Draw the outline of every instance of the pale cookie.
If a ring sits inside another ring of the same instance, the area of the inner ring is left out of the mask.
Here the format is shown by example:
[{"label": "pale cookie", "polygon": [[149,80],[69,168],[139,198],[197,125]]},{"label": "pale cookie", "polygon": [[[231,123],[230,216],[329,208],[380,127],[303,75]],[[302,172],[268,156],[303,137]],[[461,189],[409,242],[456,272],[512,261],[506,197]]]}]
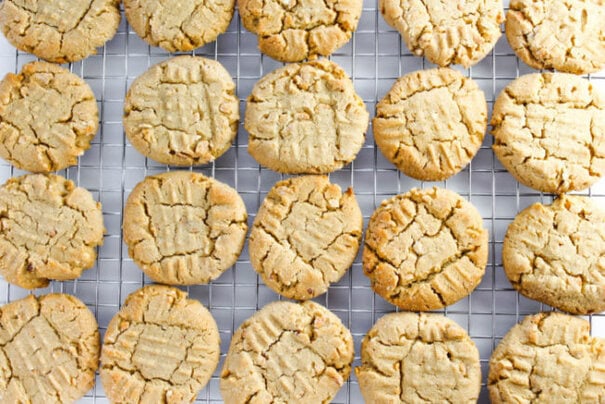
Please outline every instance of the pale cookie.
[{"label": "pale cookie", "polygon": [[374,139],[385,157],[407,175],[419,180],[430,181],[441,181],[459,172],[470,162],[481,146],[487,125],[487,106],[484,94],[474,81],[451,69],[441,68],[415,72],[401,77],[393,86],[389,92],[377,105],[376,116],[373,121]]},{"label": "pale cookie", "polygon": [[361,211],[351,187],[344,194],[338,185],[331,184],[327,176],[303,176],[282,181],[275,184],[259,209],[249,238],[249,251],[251,263],[267,285],[276,292],[288,298],[303,300],[310,299],[326,292],[331,283],[338,282],[352,264],[357,254],[361,240],[363,219]]},{"label": "pale cookie", "polygon": [[177,285],[205,284],[216,278],[235,263],[243,247],[247,230],[247,215],[245,205],[236,190],[216,180],[197,173],[185,171],[175,171],[147,177],[134,188],[128,198],[124,211],[123,238],[129,249],[129,254],[148,276],[156,282]]},{"label": "pale cookie", "polygon": [[506,16],[506,35],[510,45],[520,59],[530,66],[537,69],[555,69],[560,71],[578,74],[584,74],[599,71],[605,64],[605,1],[599,0],[512,0]]},{"label": "pale cookie", "polygon": [[181,166],[206,164],[213,161],[227,151],[236,135],[239,118],[239,102],[235,94],[235,84],[226,69],[217,61],[195,56],[179,56],[155,65],[135,80],[129,89],[125,100],[123,121],[125,133],[132,144],[139,152],[160,163]]},{"label": "pale cookie", "polygon": [[20,287],[30,289],[45,287],[49,284],[49,280],[71,280],[80,277],[83,270],[92,267],[96,259],[96,247],[102,244],[104,230],[101,206],[86,189],[78,187],[71,181],[56,175],[31,174],[9,179],[0,189],[0,272],[5,280]]},{"label": "pale cookie", "polygon": [[3,306],[0,310],[0,400],[4,403],[28,403],[32,404],[71,403],[79,399],[94,386],[99,357],[100,342],[97,322],[92,312],[76,297],[65,294],[49,294],[38,297],[31,295]]},{"label": "pale cookie", "polygon": [[388,314],[379,319],[362,341],[361,350],[361,366],[355,369],[362,395],[367,403],[476,403],[480,392],[481,382],[481,370],[477,348],[464,329],[453,321],[441,315],[418,313],[401,313]]},{"label": "pale cookie", "polygon": [[299,304],[284,301],[270,303],[244,322],[235,332],[221,373],[220,388],[225,404],[248,403],[252,404],[269,403],[329,403],[348,378],[354,353],[353,340],[351,334],[338,317],[322,306],[309,300]]},{"label": "pale cookie", "polygon": [[504,167],[522,184],[540,191],[560,194],[571,191],[586,189],[605,175],[605,93],[596,89],[588,80],[570,74],[558,73],[545,73],[525,75],[513,81],[499,95],[495,103],[491,122],[494,139],[493,150]]},{"label": "pale cookie", "polygon": [[226,31],[233,16],[235,0],[194,0],[190,1],[170,0],[124,0],[125,15],[129,23],[137,35],[153,46],[159,46],[170,52],[189,51],[197,48],[215,40],[222,33]]},{"label": "pale cookie", "polygon": [[521,323],[514,326],[501,341],[492,354],[489,365],[488,387],[492,403],[605,403],[605,340],[590,336],[590,324],[583,319],[555,312],[528,315]]},{"label": "pale cookie", "polygon": [[211,377],[218,364],[220,353],[220,340],[218,328],[212,315],[199,301],[187,298],[187,293],[171,287],[150,284],[129,295],[121,309],[111,320],[104,337],[101,358],[100,374],[102,383],[107,396],[112,403],[192,403]]},{"label": "pale cookie", "polygon": [[391,303],[405,310],[418,311],[435,310],[452,304],[470,294],[480,282],[485,270],[488,254],[488,233],[483,227],[481,215],[473,205],[454,192],[439,188],[424,189],[414,189],[384,201],[371,217],[366,234],[363,261],[364,273],[370,278],[374,291]]},{"label": "pale cookie", "polygon": [[101,47],[114,36],[117,31],[121,17],[119,8],[120,0],[82,0],[78,1],[62,0],[4,0],[0,5],[0,25],[4,34],[10,43],[20,50],[31,53],[38,57],[54,63],[65,63],[78,61],[96,53],[96,48]]},{"label": "pale cookie", "polygon": [[441,66],[447,66],[451,64],[458,64],[469,67],[477,63],[489,53],[501,35],[500,25],[504,20],[502,0],[466,0],[462,1],[424,0],[379,0],[379,7],[387,23],[399,31],[411,52],[419,56],[424,56],[431,62]]},{"label": "pale cookie", "polygon": [[369,115],[361,98],[356,94],[353,84],[343,69],[333,62],[324,60],[297,64],[289,64],[266,75],[257,82],[248,98],[244,125],[249,134],[248,151],[260,164],[278,172],[294,174],[306,174],[328,173],[341,168],[355,159],[365,140],[365,132],[368,126]]},{"label": "pale cookie", "polygon": [[239,11],[244,27],[248,30],[257,35],[258,43],[260,51],[273,58],[283,62],[297,62],[307,59],[314,59],[320,56],[328,56],[348,42],[356,28],[362,11],[363,0],[238,0]]},{"label": "pale cookie", "polygon": [[60,170],[77,163],[77,158],[90,148],[90,143],[98,130],[98,109],[93,91],[82,79],[57,65],[45,62],[32,62],[25,65],[18,75],[8,73],[0,83],[0,157],[8,161],[19,169],[35,172],[48,172]]}]

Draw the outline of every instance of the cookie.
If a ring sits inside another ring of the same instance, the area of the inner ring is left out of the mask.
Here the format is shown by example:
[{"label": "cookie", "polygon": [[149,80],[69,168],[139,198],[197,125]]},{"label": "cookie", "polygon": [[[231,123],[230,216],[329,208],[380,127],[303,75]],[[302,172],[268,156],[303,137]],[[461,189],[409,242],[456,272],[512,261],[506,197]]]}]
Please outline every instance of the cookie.
[{"label": "cookie", "polygon": [[393,86],[387,95],[378,103],[373,125],[374,139],[385,157],[407,175],[419,180],[430,181],[440,181],[446,179],[462,170],[476,154],[482,143],[487,124],[487,106],[484,94],[473,80],[452,69],[441,68],[419,71],[401,77]]},{"label": "cookie", "polygon": [[333,62],[324,60],[298,64],[289,64],[266,75],[257,82],[248,98],[244,125],[249,134],[248,152],[261,164],[277,172],[295,174],[313,174],[328,173],[341,168],[355,159],[365,140],[365,132],[368,126],[369,115],[361,98],[356,94],[353,84],[343,69]]},{"label": "cookie", "polygon": [[96,53],[96,48],[101,47],[114,36],[117,31],[121,17],[119,8],[120,0],[96,0],[68,1],[46,0],[29,1],[17,0],[4,0],[0,6],[0,26],[8,41],[19,50],[31,53],[38,57],[54,63],[65,63],[78,61]]},{"label": "cookie", "polygon": [[17,75],[9,72],[0,83],[0,157],[6,160],[19,169],[35,172],[48,172],[60,170],[77,163],[77,158],[90,148],[90,143],[98,129],[98,109],[93,91],[82,79],[57,65],[45,62],[32,62],[23,66],[22,71]]},{"label": "cookie", "polygon": [[596,89],[590,81],[574,75],[561,73],[546,73],[525,75],[513,81],[502,91],[496,100],[491,121],[494,138],[493,151],[502,164],[516,180],[525,185],[540,191],[560,194],[576,190],[586,189],[605,175],[605,93]]},{"label": "cookie", "polygon": [[73,182],[57,175],[31,174],[9,179],[0,189],[0,273],[6,281],[23,288],[31,289],[49,286],[49,280],[71,280],[80,277],[83,270],[93,266],[96,259],[96,247],[102,245],[104,229],[101,206],[86,189],[76,186]]},{"label": "cookie", "polygon": [[459,64],[467,68],[477,63],[489,53],[501,35],[500,25],[504,20],[503,5],[501,0],[475,0],[453,1],[415,0],[379,0],[380,11],[389,25],[398,30],[410,51],[418,56],[423,56],[431,62],[443,67],[453,64]]},{"label": "cookie", "polygon": [[351,266],[357,254],[361,240],[363,219],[361,211],[351,188],[343,193],[338,185],[331,184],[327,176],[302,176],[278,182],[272,188],[257,213],[249,239],[249,251],[251,264],[268,286],[276,292],[288,298],[303,300],[310,299],[326,292],[331,283],[337,282]]},{"label": "cookie", "polygon": [[238,8],[244,27],[249,31],[257,35],[259,49],[263,53],[277,60],[284,62],[299,62],[305,59],[314,59],[320,56],[328,56],[348,42],[356,28],[362,11],[362,0],[338,0],[328,1],[306,0],[238,0]]},{"label": "cookie", "polygon": [[125,100],[123,121],[125,133],[133,146],[142,154],[160,163],[179,166],[185,166],[205,164],[213,161],[227,151],[236,135],[239,118],[239,102],[235,94],[235,85],[226,69],[217,61],[195,56],[179,56],[155,65],[135,80],[129,89]]},{"label": "cookie", "polygon": [[192,403],[200,391],[207,383],[218,364],[220,353],[220,338],[216,322],[210,313],[199,301],[187,298],[187,293],[171,287],[150,284],[129,295],[121,309],[111,320],[104,337],[101,358],[100,375],[103,386],[109,400],[114,403]]},{"label": "cookie", "polygon": [[386,315],[380,318],[364,338],[361,347],[361,366],[355,368],[361,392],[367,403],[408,403],[423,402],[476,403],[480,392],[481,382],[481,371],[478,350],[464,329],[453,321],[441,315],[433,314],[399,312]]},{"label": "cookie", "polygon": [[170,52],[189,51],[197,48],[215,40],[219,34],[225,32],[233,16],[235,0],[214,0],[210,1],[196,0],[184,2],[176,0],[165,1],[159,0],[152,1],[140,0],[124,0],[125,15],[130,25],[136,33],[140,37],[152,46],[159,46]]},{"label": "cookie", "polygon": [[506,36],[511,47],[522,61],[536,69],[554,69],[564,72],[579,74],[596,72],[602,69],[605,63],[605,3],[601,0],[512,0],[506,16]]},{"label": "cookie", "polygon": [[100,344],[98,326],[93,313],[76,297],[65,294],[49,294],[41,296],[30,295],[24,298],[7,304],[0,308],[0,400],[5,403],[25,403],[38,404],[75,402],[93,387],[95,382],[95,372],[98,366]]},{"label": "cookie", "polygon": [[282,403],[329,403],[348,378],[353,360],[353,338],[338,317],[322,306],[309,300],[300,304],[282,301],[270,303],[244,322],[234,334],[221,374],[220,389],[223,400],[227,404],[248,402],[253,403],[277,402]]},{"label": "cookie", "polygon": [[488,387],[492,403],[601,403],[605,401],[605,340],[590,336],[590,324],[583,319],[555,312],[537,314],[526,317],[521,323],[514,326],[501,341],[492,354],[489,365]]},{"label": "cookie", "polygon": [[130,256],[143,271],[156,282],[177,285],[205,284],[216,278],[235,263],[243,247],[247,230],[247,215],[245,205],[236,190],[216,180],[197,173],[186,171],[174,171],[147,177],[132,190],[125,205],[123,223],[123,238],[128,247]]},{"label": "cookie", "polygon": [[483,227],[481,215],[473,205],[454,192],[436,187],[428,189],[414,189],[384,201],[371,216],[366,234],[363,255],[363,267],[365,275],[369,277],[374,291],[391,303],[405,310],[418,311],[435,310],[452,304],[470,294],[480,282],[485,270],[488,254],[488,233]]}]

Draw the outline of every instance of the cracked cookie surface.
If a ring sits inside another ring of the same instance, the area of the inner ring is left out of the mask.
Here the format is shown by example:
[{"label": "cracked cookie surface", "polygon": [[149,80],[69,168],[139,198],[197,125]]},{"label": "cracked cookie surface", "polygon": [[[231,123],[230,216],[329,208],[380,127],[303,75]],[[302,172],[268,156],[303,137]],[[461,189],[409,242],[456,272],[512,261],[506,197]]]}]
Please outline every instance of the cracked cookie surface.
[{"label": "cracked cookie surface", "polygon": [[353,84],[342,68],[333,62],[322,60],[298,64],[289,64],[266,75],[257,82],[248,98],[245,116],[245,127],[249,134],[248,151],[260,164],[278,172],[294,174],[309,174],[328,173],[340,168],[354,160],[364,142],[369,116],[362,99],[356,94]]},{"label": "cracked cookie surface", "polygon": [[60,66],[45,62],[32,62],[25,65],[19,75],[8,73],[0,83],[0,156],[19,169],[35,172],[48,172],[60,170],[77,163],[77,158],[90,148],[90,143],[98,130],[98,109],[93,91],[82,79]]},{"label": "cracked cookie surface", "polygon": [[95,372],[98,366],[100,344],[98,326],[93,313],[76,297],[65,294],[49,294],[37,297],[30,295],[25,298],[4,305],[0,310],[0,399],[6,403],[25,403],[38,404],[75,402],[93,387],[95,382]]},{"label": "cracked cookie surface", "polygon": [[286,297],[301,300],[309,299],[326,292],[330,284],[338,281],[351,266],[357,254],[361,240],[363,220],[361,211],[351,187],[344,194],[338,185],[331,184],[326,176],[304,176],[290,179],[276,183],[268,194],[258,212],[249,238],[249,250],[251,263],[266,284],[276,292]]},{"label": "cracked cookie surface", "polygon": [[50,280],[69,280],[78,278],[84,269],[92,267],[96,258],[96,247],[102,244],[104,230],[101,206],[86,189],[76,186],[73,182],[57,175],[31,174],[9,179],[0,189],[0,272],[6,281],[26,289],[46,287]]},{"label": "cracked cookie surface", "polygon": [[213,161],[227,151],[237,132],[239,117],[239,102],[235,94],[235,84],[226,69],[217,61],[195,56],[178,56],[153,66],[135,80],[129,89],[125,100],[123,121],[125,132],[133,146],[141,153],[154,160],[164,164],[183,166],[206,164]]},{"label": "cracked cookie surface", "polygon": [[12,45],[22,51],[31,53],[38,57],[54,63],[65,63],[78,61],[96,53],[96,48],[102,46],[116,34],[121,17],[119,6],[120,0],[84,0],[75,2],[70,0],[4,0],[0,6],[0,26],[5,36]]},{"label": "cracked cookie surface", "polygon": [[513,177],[523,184],[540,191],[560,194],[571,191],[586,189],[605,175],[605,93],[597,89],[587,79],[564,73],[527,74],[515,80],[502,90],[495,103],[491,122],[494,139],[493,149],[496,156]]},{"label": "cracked cookie surface", "polygon": [[366,234],[363,255],[363,271],[370,279],[375,292],[391,303],[403,309],[414,311],[435,310],[454,303],[471,293],[480,282],[485,270],[488,253],[488,233],[483,227],[481,216],[474,206],[452,191],[435,187],[423,190],[414,189],[384,201],[371,217]]},{"label": "cracked cookie surface", "polygon": [[309,300],[300,304],[283,301],[270,303],[244,322],[234,334],[221,374],[220,387],[222,398],[226,404],[245,403],[257,404],[270,402],[279,403],[329,403],[348,378],[353,360],[353,340],[349,331],[342,323],[339,318],[324,307]]},{"label": "cracked cookie surface", "polygon": [[401,77],[377,106],[376,116],[373,121],[374,139],[385,157],[407,175],[420,180],[431,181],[441,181],[457,173],[466,166],[477,152],[482,143],[487,124],[487,106],[484,94],[474,81],[451,69],[442,68],[415,72]]},{"label": "cracked cookie surface", "polygon": [[247,215],[245,205],[236,190],[216,180],[197,173],[186,171],[174,171],[147,177],[134,188],[128,199],[124,210],[123,237],[129,249],[129,254],[148,276],[158,283],[186,285],[207,283],[219,276],[235,263],[243,247],[247,230]]},{"label": "cracked cookie surface", "polygon": [[100,376],[106,393],[112,403],[192,403],[211,377],[218,363],[220,354],[220,338],[216,323],[211,314],[199,301],[187,298],[187,293],[171,287],[159,285],[148,285],[129,295],[121,309],[109,323],[104,339],[101,356]]},{"label": "cracked cookie surface", "polygon": [[521,323],[514,326],[494,350],[489,363],[488,387],[492,403],[601,403],[605,401],[605,340],[590,336],[590,324],[583,319],[555,312],[527,316]]}]

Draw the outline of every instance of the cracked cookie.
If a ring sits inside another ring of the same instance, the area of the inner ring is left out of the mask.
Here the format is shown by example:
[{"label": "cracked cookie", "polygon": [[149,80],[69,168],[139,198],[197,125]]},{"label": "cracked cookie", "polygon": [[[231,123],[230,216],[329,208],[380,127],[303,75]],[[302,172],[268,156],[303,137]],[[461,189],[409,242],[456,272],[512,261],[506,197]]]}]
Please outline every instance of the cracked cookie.
[{"label": "cracked cookie", "polygon": [[73,182],[57,175],[31,174],[9,179],[0,189],[0,272],[6,281],[29,290],[48,286],[50,280],[71,280],[80,277],[83,270],[92,267],[96,259],[96,247],[102,244],[104,230],[101,206],[86,189],[76,186]]},{"label": "cracked cookie", "polygon": [[278,172],[294,174],[325,174],[341,168],[355,159],[365,140],[365,132],[368,126],[369,115],[362,100],[356,93],[352,82],[343,69],[333,62],[325,60],[296,64],[289,64],[266,75],[256,83],[247,101],[244,126],[249,133],[248,151],[260,164]]},{"label": "cracked cookie", "polygon": [[460,64],[467,68],[477,63],[489,53],[501,35],[500,25],[504,20],[502,0],[476,0],[454,1],[432,0],[379,0],[379,7],[387,23],[398,30],[410,51],[418,56],[424,56],[431,62],[440,66],[447,66],[451,64]]},{"label": "cracked cookie", "polygon": [[329,403],[334,397],[345,382],[349,375],[354,352],[352,335],[337,316],[324,307],[311,301],[296,303],[282,301],[270,303],[244,322],[235,332],[221,373],[220,388],[225,404],[240,403]]},{"label": "cracked cookie", "polygon": [[236,135],[239,118],[239,102],[235,94],[235,85],[226,69],[217,61],[195,56],[178,56],[153,66],[135,80],[129,89],[125,100],[123,121],[125,133],[132,144],[139,152],[152,159],[164,164],[183,166],[206,164],[213,161],[227,151]]},{"label": "cracked cookie", "polygon": [[247,230],[247,215],[245,205],[236,190],[216,180],[197,173],[186,171],[173,171],[166,173],[147,177],[134,188],[129,196],[124,210],[123,229],[123,238],[129,249],[129,254],[148,276],[158,283],[182,285],[205,284],[216,278],[235,263],[243,247]]},{"label": "cracked cookie", "polygon": [[605,175],[605,93],[595,88],[591,82],[578,76],[562,73],[537,73],[519,77],[502,90],[495,103],[491,122],[494,138],[493,151],[502,164],[516,180],[525,185],[540,191],[560,194],[576,190],[586,189]]},{"label": "cracked cookie", "polygon": [[487,106],[484,94],[473,80],[448,67],[415,72],[401,77],[377,106],[376,116],[373,121],[374,138],[384,156],[407,175],[419,180],[430,181],[441,181],[457,173],[467,165],[477,152],[483,140],[487,124]]},{"label": "cracked cookie", "polygon": [[528,316],[508,332],[493,352],[489,364],[488,387],[492,403],[603,403],[605,399],[605,340],[590,336],[590,324],[583,319],[556,312],[549,312]]},{"label": "cracked cookie", "polygon": [[268,194],[259,210],[253,225],[249,241],[249,249],[251,264],[268,286],[276,292],[288,298],[303,300],[310,299],[326,292],[330,284],[338,281],[351,266],[357,254],[361,240],[363,220],[361,211],[351,187],[344,194],[338,185],[331,184],[327,176],[301,176],[276,183]]},{"label": "cracked cookie", "polygon": [[399,312],[386,315],[380,318],[364,338],[361,347],[361,366],[355,368],[361,392],[367,403],[415,403],[419,402],[434,403],[444,402],[453,403],[476,403],[480,392],[481,382],[481,371],[477,347],[462,327],[442,315],[432,314]]},{"label": "cracked cookie", "polygon": [[370,279],[375,292],[391,303],[405,310],[418,311],[435,310],[452,304],[470,294],[480,282],[485,270],[488,254],[488,233],[483,227],[481,216],[475,207],[453,191],[434,187],[430,189],[414,189],[384,201],[371,217],[366,234],[363,255],[363,271]]},{"label": "cracked cookie", "polygon": [[0,5],[0,26],[8,41],[19,50],[31,53],[38,57],[54,63],[65,63],[78,61],[96,53],[96,48],[102,46],[116,34],[121,17],[119,6],[120,0],[83,0],[79,1],[59,0],[38,0],[34,1],[20,0],[4,0]]},{"label": "cracked cookie", "polygon": [[0,400],[5,403],[22,403],[39,404],[75,402],[93,387],[95,382],[95,372],[98,366],[100,344],[98,326],[93,313],[76,297],[65,294],[49,294],[40,296],[30,295],[24,298],[7,304],[0,308]]},{"label": "cracked cookie", "polygon": [[207,383],[218,364],[220,353],[220,340],[218,328],[212,315],[199,301],[187,298],[187,293],[172,287],[157,285],[150,285],[142,288],[129,295],[121,309],[110,321],[103,342],[100,371],[101,380],[106,393],[112,403],[192,403],[199,392]]},{"label": "cracked cookie", "polygon": [[35,172],[48,172],[60,170],[77,163],[77,158],[87,150],[98,129],[98,110],[94,93],[84,80],[60,66],[45,62],[32,62],[23,66],[22,71],[17,75],[9,72],[0,83],[0,156],[19,169]]},{"label": "cracked cookie", "polygon": [[555,69],[563,72],[583,74],[599,71],[605,64],[605,1],[599,0],[512,0],[506,18],[506,35],[510,45],[520,59],[535,69]]}]

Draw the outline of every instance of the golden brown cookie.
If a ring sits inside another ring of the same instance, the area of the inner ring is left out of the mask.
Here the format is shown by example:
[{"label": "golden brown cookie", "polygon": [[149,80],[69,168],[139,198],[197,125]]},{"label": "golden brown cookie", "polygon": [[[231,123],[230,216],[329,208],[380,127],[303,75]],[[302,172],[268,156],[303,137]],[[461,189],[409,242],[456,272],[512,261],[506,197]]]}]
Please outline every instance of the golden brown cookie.
[{"label": "golden brown cookie", "polygon": [[492,354],[488,379],[488,386],[492,403],[605,403],[605,340],[590,336],[590,324],[583,319],[555,312],[537,314],[526,317],[520,324],[514,326],[501,341]]},{"label": "golden brown cookie", "polygon": [[310,299],[326,292],[330,284],[338,281],[351,266],[357,254],[361,240],[363,219],[361,211],[351,187],[343,194],[339,185],[331,184],[327,176],[301,176],[276,183],[267,195],[256,216],[249,239],[249,251],[251,263],[267,285],[276,292],[288,298],[303,300]]},{"label": "golden brown cookie", "polygon": [[220,386],[222,398],[226,404],[243,403],[326,403],[330,402],[348,378],[353,360],[353,338],[338,317],[322,306],[309,300],[300,304],[282,301],[270,303],[244,322],[234,333],[221,375]]},{"label": "golden brown cookie", "polygon": [[363,261],[364,273],[370,278],[374,291],[391,303],[405,310],[418,311],[435,310],[452,304],[471,293],[480,282],[485,270],[488,254],[488,233],[483,227],[481,215],[473,205],[454,192],[436,187],[424,190],[414,189],[384,201],[371,217],[366,234]]},{"label": "golden brown cookie", "polygon": [[218,364],[220,353],[220,340],[218,328],[212,315],[199,301],[187,298],[187,293],[171,287],[159,285],[150,285],[142,288],[129,295],[121,309],[110,321],[103,342],[100,371],[101,380],[107,396],[112,403],[192,403],[201,389],[205,386]]},{"label": "golden brown cookie", "polygon": [[521,76],[505,87],[496,100],[491,121],[494,140],[493,150],[502,164],[518,181],[527,186],[544,192],[561,193],[588,188],[605,174],[605,93],[598,90],[587,80],[574,75],[561,73],[546,73]]},{"label": "golden brown cookie", "polygon": [[467,165],[477,152],[483,140],[487,124],[487,106],[484,94],[473,80],[448,67],[414,72],[400,78],[377,106],[376,116],[373,121],[374,139],[385,157],[407,175],[419,180],[430,181],[441,181],[457,173]]},{"label": "golden brown cookie", "polygon": [[33,295],[7,304],[0,308],[0,400],[4,403],[19,403],[42,404],[75,402],[93,387],[95,382],[95,372],[98,366],[100,344],[98,326],[93,313],[76,297],[65,294],[50,294],[37,297]]},{"label": "golden brown cookie", "polygon": [[217,61],[195,56],[179,56],[155,65],[135,80],[129,89],[125,100],[123,124],[125,132],[133,146],[142,154],[161,163],[180,166],[200,165],[214,161],[228,149],[237,132],[239,116],[239,102],[235,94],[235,85],[226,69]]},{"label": "golden brown cookie", "polygon": [[207,283],[216,278],[235,263],[243,247],[247,230],[247,215],[245,205],[236,190],[216,180],[197,173],[186,171],[174,171],[147,177],[134,188],[129,196],[124,210],[123,229],[123,238],[129,249],[129,254],[148,276],[156,282],[177,285],[190,285]]},{"label": "golden brown cookie", "polygon": [[257,82],[248,98],[244,125],[249,134],[248,151],[260,164],[278,172],[294,174],[315,174],[332,172],[353,161],[364,143],[369,116],[362,99],[356,94],[353,84],[343,69],[333,62],[325,60],[296,64],[289,64],[266,75]]}]

